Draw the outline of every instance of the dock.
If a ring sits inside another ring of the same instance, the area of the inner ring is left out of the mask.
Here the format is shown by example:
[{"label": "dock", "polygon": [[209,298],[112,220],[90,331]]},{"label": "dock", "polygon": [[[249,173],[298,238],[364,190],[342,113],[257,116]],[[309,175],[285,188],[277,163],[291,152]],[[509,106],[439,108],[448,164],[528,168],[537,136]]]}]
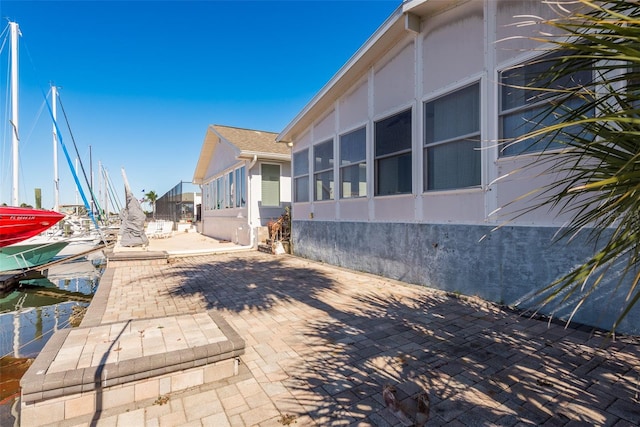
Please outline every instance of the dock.
[{"label": "dock", "polygon": [[21,270],[13,270],[0,273],[0,294],[5,294],[10,292],[17,287],[20,281],[25,280],[43,278],[47,277],[47,271],[52,267],[81,258],[100,250],[104,250],[112,248],[114,244],[109,244],[107,245],[100,245],[89,250],[78,253],[68,257],[54,259],[48,263]]},{"label": "dock", "polygon": [[42,278],[44,277],[40,271],[33,269],[24,271],[20,270],[9,271],[0,273],[0,295],[9,293],[18,286],[20,280],[25,280]]},{"label": "dock", "polygon": [[[72,419],[77,419],[107,412],[125,412],[131,406],[196,387],[203,387],[240,374],[239,358],[245,351],[245,342],[232,327],[215,311],[126,320],[114,322],[102,322],[113,280],[115,268],[129,268],[168,265],[170,258],[243,250],[247,248],[193,235],[179,234],[173,239],[152,240],[148,246],[130,248],[115,246],[106,254],[107,268],[92,302],[79,327],[57,331],[47,343],[21,381],[21,424],[32,426],[47,425],[53,420],[61,425]],[[42,273],[56,262],[34,269]]]}]

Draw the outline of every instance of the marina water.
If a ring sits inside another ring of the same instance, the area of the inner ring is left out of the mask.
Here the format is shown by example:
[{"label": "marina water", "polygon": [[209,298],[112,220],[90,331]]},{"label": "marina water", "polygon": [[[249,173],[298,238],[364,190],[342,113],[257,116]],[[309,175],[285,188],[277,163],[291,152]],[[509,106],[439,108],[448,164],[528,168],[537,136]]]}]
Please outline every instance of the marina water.
[{"label": "marina water", "polygon": [[20,288],[0,296],[0,426],[19,426],[19,401],[20,391],[19,380],[55,331],[76,326],[81,320],[83,314],[98,286],[104,267],[104,257],[95,257],[90,260],[86,259],[70,261],[51,268],[48,273],[47,278],[27,280],[20,283]]}]

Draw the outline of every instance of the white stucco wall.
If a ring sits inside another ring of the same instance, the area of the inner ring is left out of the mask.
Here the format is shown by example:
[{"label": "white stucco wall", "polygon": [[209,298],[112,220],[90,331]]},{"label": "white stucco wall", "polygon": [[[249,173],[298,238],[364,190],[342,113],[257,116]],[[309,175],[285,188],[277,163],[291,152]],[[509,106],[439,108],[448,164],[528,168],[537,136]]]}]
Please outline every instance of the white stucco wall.
[{"label": "white stucco wall", "polygon": [[[498,74],[500,70],[531,57],[531,53],[521,49],[531,49],[534,42],[512,38],[517,34],[532,35],[541,29],[534,24],[522,31],[512,25],[525,19],[518,15],[552,16],[548,6],[538,1],[475,1],[463,3],[422,21],[420,33],[408,32],[395,46],[376,61],[341,97],[322,113],[317,114],[318,119],[294,141],[293,153],[333,138],[335,157],[340,147],[337,142],[340,135],[361,126],[367,126],[367,198],[359,200],[339,199],[339,191],[333,201],[294,203],[294,219],[357,220],[380,222],[399,222],[476,224],[499,223],[514,207],[506,205],[521,195],[553,181],[547,176],[526,177],[516,176],[494,182],[497,177],[510,173],[531,161],[527,156],[501,158],[498,154]],[[482,163],[482,185],[474,188],[425,192],[423,188],[423,113],[424,102],[478,81],[481,89],[481,138],[483,142]],[[373,197],[374,168],[373,145],[373,126],[376,121],[409,108],[413,111],[413,191],[411,195]],[[565,222],[566,218],[556,218],[541,209],[516,219],[514,224],[556,226]],[[310,158],[309,193],[312,198],[313,162]],[[339,180],[339,171],[335,168],[336,187]],[[492,215],[497,209],[502,215]]]},{"label": "white stucco wall", "polygon": [[484,25],[483,2],[476,1],[462,7],[452,9],[425,22],[420,37],[422,41],[422,47],[418,53],[423,65],[421,75],[423,91],[422,96],[439,92],[444,88],[483,72],[485,47],[484,42]]},{"label": "white stucco wall", "polygon": [[[566,320],[577,302],[575,298],[542,308],[532,295],[593,255],[601,242],[590,241],[586,233],[557,241],[559,226],[567,220],[546,208],[528,213],[497,229],[522,208],[532,204],[531,198],[517,199],[533,190],[557,182],[557,177],[542,173],[547,166],[540,165],[515,173],[535,160],[531,155],[500,157],[498,148],[499,72],[507,67],[530,60],[535,44],[525,37],[536,34],[542,28],[535,23],[525,27],[512,25],[527,19],[517,15],[552,17],[553,13],[544,2],[537,0],[473,0],[460,3],[422,23],[420,32],[406,31],[393,48],[386,50],[361,76],[349,76],[354,86],[345,90],[337,83],[343,94],[323,111],[312,111],[317,120],[305,129],[295,129],[300,138],[294,138],[294,153],[334,138],[334,155],[338,156],[338,139],[341,134],[362,126],[367,128],[367,197],[340,200],[338,191],[332,200],[293,203],[292,241],[295,255],[349,268],[524,308],[540,308],[541,312]],[[479,82],[481,98],[482,177],[480,186],[466,189],[424,192],[422,187],[424,134],[423,107],[425,102],[474,82]],[[373,197],[374,167],[374,122],[408,108],[412,109],[412,193]],[[624,307],[625,292],[614,292],[618,287],[624,290],[630,280],[620,284],[615,270],[599,284],[599,288],[574,316],[574,322],[609,329]],[[636,306],[618,328],[621,333],[639,334],[640,310]],[[310,154],[309,193],[313,199],[313,162]],[[334,182],[339,183],[338,167],[334,167]]]},{"label": "white stucco wall", "polygon": [[[222,240],[228,240],[241,245],[252,245],[251,228],[248,216],[249,211],[248,204],[251,200],[251,194],[247,191],[247,205],[244,207],[221,209],[205,209],[204,202],[201,212],[201,233],[207,236]],[[207,178],[203,181],[206,183],[239,167],[247,166],[249,162],[242,160],[238,161],[234,156],[225,155],[226,153],[221,153],[220,157],[216,156],[207,169]],[[222,161],[231,162],[224,165]],[[217,171],[214,173],[209,173],[209,171]]]},{"label": "white stucco wall", "polygon": [[[202,234],[218,239],[227,240],[243,245],[255,245],[256,228],[266,225],[268,221],[279,217],[291,203],[291,165],[289,161],[259,160],[250,168],[252,162],[248,160],[239,160],[237,156],[238,152],[231,146],[223,142],[218,144],[211,161],[207,168],[207,174],[204,180],[205,184],[240,167],[245,166],[245,181],[247,190],[245,206],[221,209],[205,209],[205,202],[201,212],[201,230]],[[265,207],[261,206],[262,190],[261,167],[262,163],[279,164],[281,173],[280,182],[280,206],[274,207]]]},{"label": "white stucco wall", "polygon": [[384,115],[388,115],[391,111],[396,112],[408,103],[412,103],[415,95],[415,84],[414,49],[415,43],[410,38],[405,46],[400,46],[380,61],[374,66],[373,85],[373,112],[375,116]]}]

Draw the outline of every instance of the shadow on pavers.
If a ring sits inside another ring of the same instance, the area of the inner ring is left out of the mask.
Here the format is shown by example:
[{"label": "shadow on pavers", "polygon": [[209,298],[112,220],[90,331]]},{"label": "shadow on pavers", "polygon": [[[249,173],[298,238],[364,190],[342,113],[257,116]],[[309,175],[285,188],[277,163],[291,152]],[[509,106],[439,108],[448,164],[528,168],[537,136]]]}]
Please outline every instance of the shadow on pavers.
[{"label": "shadow on pavers", "polygon": [[[295,395],[296,390],[311,391],[298,400],[313,420],[322,423],[333,420],[362,421],[377,425],[402,424],[385,406],[381,393],[383,386],[392,385],[405,413],[412,419],[416,414],[416,396],[425,391],[432,402],[428,425],[444,425],[457,420],[468,425],[565,424],[571,421],[593,425],[606,425],[640,420],[640,406],[637,401],[640,376],[638,343],[636,338],[620,339],[602,345],[604,334],[590,333],[520,316],[490,303],[458,297],[426,289],[401,295],[378,295],[374,287],[344,282],[363,275],[342,270],[338,276],[319,264],[293,257],[256,256],[252,253],[207,257],[193,267],[171,270],[181,284],[174,295],[199,294],[207,301],[208,308],[238,313],[249,310],[278,314],[278,308],[289,303],[301,303],[324,314],[296,323],[296,333],[278,338],[291,345],[304,346],[304,363],[287,371],[289,378],[282,382]],[[372,282],[394,282],[369,275]],[[264,334],[277,334],[277,329]]]}]

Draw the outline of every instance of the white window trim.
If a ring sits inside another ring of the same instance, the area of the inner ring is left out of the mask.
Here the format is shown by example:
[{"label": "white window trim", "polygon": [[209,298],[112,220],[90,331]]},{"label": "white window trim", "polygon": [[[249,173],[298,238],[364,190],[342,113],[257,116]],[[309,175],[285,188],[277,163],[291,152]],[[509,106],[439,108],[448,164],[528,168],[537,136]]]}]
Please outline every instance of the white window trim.
[{"label": "white window trim", "polygon": [[[313,171],[312,177],[313,197],[309,199],[315,203],[320,202],[324,202],[333,201],[335,198],[335,166],[336,162],[335,143],[335,138],[331,137],[315,144],[312,147],[313,150],[311,158],[313,159],[313,164],[310,164],[310,167]],[[324,174],[332,171],[332,178],[334,187],[333,191],[334,191],[333,197],[330,196],[328,199],[318,199],[316,193],[316,176],[320,174]],[[315,151],[317,146],[327,144],[331,146],[332,152],[333,165],[332,167],[319,170],[315,170]]]},{"label": "white window trim", "polygon": [[[407,193],[385,194],[376,194],[377,174],[376,162],[379,160],[408,153],[412,154],[412,168],[414,164],[413,158],[414,156],[414,142],[416,137],[415,132],[415,125],[417,108],[413,102],[385,111],[383,114],[376,115],[371,122],[371,139],[372,165],[371,169],[372,183],[372,191],[370,197],[374,199],[385,197],[400,197],[415,194],[414,172],[413,171],[411,181],[412,191]],[[398,115],[408,111],[411,113],[411,141],[410,148],[404,150],[381,156],[376,156],[376,141],[375,128],[377,123],[393,116]]]},{"label": "white window trim", "polygon": [[[311,196],[310,187],[311,184],[310,173],[311,162],[310,157],[312,152],[311,147],[307,146],[305,148],[299,151],[292,153],[291,161],[292,159],[291,171],[293,186],[293,192],[292,196],[293,202],[291,203],[310,203],[312,198],[308,197],[308,200],[304,201],[296,201],[296,183],[297,179],[306,177],[308,179],[307,192],[308,196]],[[306,151],[307,157],[307,166],[306,174],[295,175],[295,167],[294,163],[296,155]]]},{"label": "white window trim", "polygon": [[[370,131],[369,129],[368,122],[365,121],[342,132],[337,137],[337,154],[334,158],[334,164],[338,165],[338,172],[339,192],[337,195],[338,199],[343,200],[347,200],[367,198],[370,196],[368,191],[369,171],[369,163],[367,157],[368,144]],[[365,153],[364,158],[360,161],[355,163],[351,163],[347,165],[341,165],[342,160],[340,155],[341,151],[341,137],[364,128],[365,134],[364,144],[365,146]],[[352,197],[344,197],[342,194],[342,187],[343,183],[342,178],[342,169],[365,163],[365,184],[366,190],[364,195]]]}]

